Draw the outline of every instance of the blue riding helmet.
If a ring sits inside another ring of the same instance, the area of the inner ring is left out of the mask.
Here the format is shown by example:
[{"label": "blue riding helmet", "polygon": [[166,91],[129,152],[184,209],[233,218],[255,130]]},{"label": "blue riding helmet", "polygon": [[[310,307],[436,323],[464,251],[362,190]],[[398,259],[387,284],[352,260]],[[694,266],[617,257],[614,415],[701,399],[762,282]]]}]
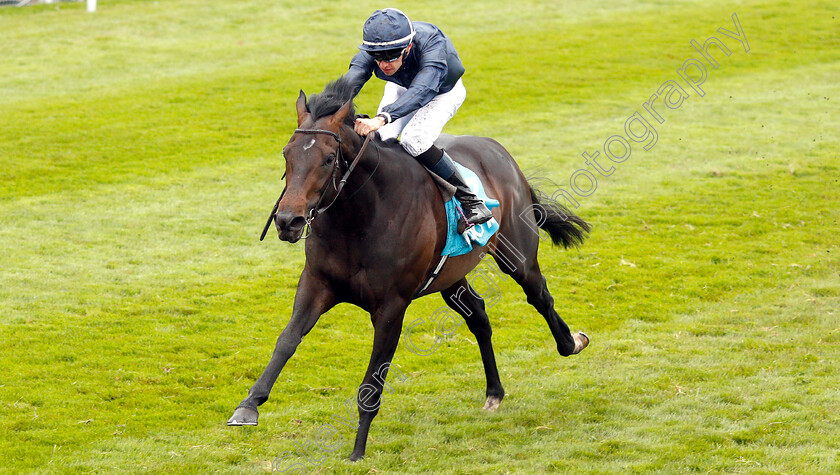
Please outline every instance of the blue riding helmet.
[{"label": "blue riding helmet", "polygon": [[358,49],[371,53],[393,50],[400,51],[410,44],[415,34],[414,26],[406,14],[397,9],[391,8],[374,11],[365,23],[363,29],[363,42]]}]

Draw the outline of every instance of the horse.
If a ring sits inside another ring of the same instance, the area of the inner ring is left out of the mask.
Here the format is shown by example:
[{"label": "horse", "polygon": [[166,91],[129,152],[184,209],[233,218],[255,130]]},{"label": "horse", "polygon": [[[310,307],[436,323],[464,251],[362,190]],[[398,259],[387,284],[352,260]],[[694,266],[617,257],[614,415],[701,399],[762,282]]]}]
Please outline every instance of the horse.
[{"label": "horse", "polygon": [[[296,101],[298,127],[284,148],[286,185],[271,214],[266,231],[273,220],[279,239],[293,243],[305,237],[305,263],[299,279],[290,320],[280,334],[267,367],[235,410],[227,425],[258,425],[258,407],[266,401],[279,374],[304,337],[324,313],[339,303],[351,303],[369,312],[374,331],[374,343],[368,367],[356,397],[359,414],[356,438],[350,461],[364,457],[370,424],[379,411],[379,402],[389,366],[400,339],[406,309],[415,298],[437,293],[462,317],[477,340],[486,376],[486,410],[496,410],[504,396],[491,341],[492,330],[483,301],[465,277],[489,253],[501,269],[523,288],[529,302],[545,318],[561,356],[576,355],[589,344],[589,337],[581,332],[573,334],[554,308],[554,302],[538,263],[539,229],[546,231],[555,245],[580,246],[591,229],[588,223],[531,186],[508,151],[496,141],[485,137],[441,135],[436,144],[480,177],[487,194],[501,203],[492,212],[500,227],[487,244],[468,253],[447,259],[441,270],[437,268],[446,239],[445,207],[440,190],[427,170],[394,142],[361,137],[353,129],[355,114],[353,89],[342,76],[308,100],[302,89]],[[438,275],[428,283],[435,269]]]}]

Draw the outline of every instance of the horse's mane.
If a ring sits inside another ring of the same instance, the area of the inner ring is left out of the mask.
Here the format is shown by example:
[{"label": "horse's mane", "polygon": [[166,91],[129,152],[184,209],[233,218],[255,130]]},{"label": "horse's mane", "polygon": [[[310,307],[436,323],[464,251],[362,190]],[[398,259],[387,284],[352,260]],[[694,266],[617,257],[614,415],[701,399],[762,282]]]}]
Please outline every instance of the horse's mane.
[{"label": "horse's mane", "polygon": [[[341,76],[336,80],[328,84],[322,93],[312,95],[307,104],[307,108],[311,115],[313,120],[317,120],[323,117],[335,114],[341,106],[349,100],[352,100],[354,96],[353,86],[345,76]],[[353,125],[355,118],[355,110],[354,105],[351,101],[351,109],[344,122],[349,125]]]}]

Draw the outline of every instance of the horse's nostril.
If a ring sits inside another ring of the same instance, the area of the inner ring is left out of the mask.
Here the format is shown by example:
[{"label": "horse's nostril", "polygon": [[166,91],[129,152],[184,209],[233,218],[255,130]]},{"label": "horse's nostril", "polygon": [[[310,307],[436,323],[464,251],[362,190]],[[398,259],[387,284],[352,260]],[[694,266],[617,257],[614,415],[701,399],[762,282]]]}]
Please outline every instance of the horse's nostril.
[{"label": "horse's nostril", "polygon": [[301,228],[305,225],[305,218],[302,216],[297,216],[290,221],[289,225],[289,229],[292,230],[297,230]]},{"label": "horse's nostril", "polygon": [[295,231],[301,229],[305,223],[305,220],[303,216],[297,216],[290,214],[282,213],[278,213],[275,218],[276,225],[278,230],[285,231]]}]

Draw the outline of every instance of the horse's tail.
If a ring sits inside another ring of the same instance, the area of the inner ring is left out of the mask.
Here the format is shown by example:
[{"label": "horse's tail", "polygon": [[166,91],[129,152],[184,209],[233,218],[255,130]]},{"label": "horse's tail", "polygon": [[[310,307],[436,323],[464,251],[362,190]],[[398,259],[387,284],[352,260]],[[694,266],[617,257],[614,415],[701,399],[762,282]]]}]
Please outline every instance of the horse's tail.
[{"label": "horse's tail", "polygon": [[529,187],[537,225],[548,233],[555,245],[567,248],[581,246],[591,230],[590,225],[561,204],[554,198],[544,194],[529,183]]}]

